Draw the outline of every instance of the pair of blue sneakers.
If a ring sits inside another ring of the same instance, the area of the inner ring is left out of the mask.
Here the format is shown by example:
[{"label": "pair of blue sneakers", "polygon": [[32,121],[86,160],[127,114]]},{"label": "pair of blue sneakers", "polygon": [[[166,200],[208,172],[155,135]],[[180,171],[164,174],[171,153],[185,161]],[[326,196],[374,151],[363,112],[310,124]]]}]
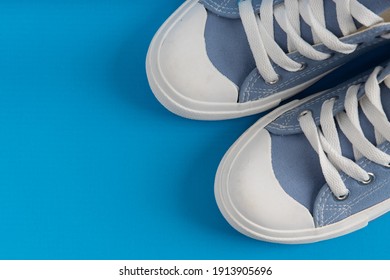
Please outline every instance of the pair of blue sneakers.
[{"label": "pair of blue sneakers", "polygon": [[[390,61],[365,72],[335,88],[283,105],[262,118],[240,137],[223,158],[216,174],[215,193],[217,203],[226,220],[240,232],[256,239],[281,243],[309,243],[340,236],[366,226],[369,221],[389,211],[390,205]],[[352,60],[379,47],[390,48],[390,1],[348,0],[187,0],[165,23],[156,34],[150,46],[147,58],[147,73],[150,85],[157,99],[170,111],[184,117],[203,120],[222,120],[252,115],[278,106],[282,101],[299,93],[332,71]]]}]

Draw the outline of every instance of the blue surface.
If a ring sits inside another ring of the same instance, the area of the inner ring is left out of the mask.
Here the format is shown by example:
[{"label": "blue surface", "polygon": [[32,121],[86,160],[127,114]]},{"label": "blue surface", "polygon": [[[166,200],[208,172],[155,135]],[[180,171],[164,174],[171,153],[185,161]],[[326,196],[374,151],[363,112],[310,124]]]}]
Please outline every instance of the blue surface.
[{"label": "blue surface", "polygon": [[[150,40],[161,23],[180,5],[182,1],[131,1],[48,1],[0,1],[0,211],[0,259],[382,259],[389,258],[390,214],[380,218],[361,231],[336,239],[316,244],[293,246],[263,243],[243,236],[230,227],[220,214],[214,199],[213,189],[214,175],[220,160],[230,146],[259,116],[223,122],[202,122],[183,119],[168,112],[156,101],[149,88],[144,69],[145,56]],[[351,66],[327,79],[321,86],[333,84],[359,71]],[[312,92],[322,88],[319,84]]]}]

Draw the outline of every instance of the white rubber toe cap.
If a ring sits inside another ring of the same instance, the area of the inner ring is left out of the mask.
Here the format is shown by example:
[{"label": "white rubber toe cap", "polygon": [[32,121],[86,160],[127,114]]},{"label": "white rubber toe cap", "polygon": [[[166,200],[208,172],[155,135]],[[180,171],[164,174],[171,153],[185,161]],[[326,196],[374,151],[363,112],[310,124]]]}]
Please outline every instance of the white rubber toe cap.
[{"label": "white rubber toe cap", "polygon": [[285,192],[274,175],[271,156],[271,138],[267,130],[263,129],[253,135],[250,140],[237,144],[227,157],[224,158],[219,170],[219,178],[216,184],[216,194],[219,207],[227,220],[238,230],[254,238],[271,241],[276,241],[280,238],[294,236],[295,231],[299,232],[315,228],[313,219],[309,211]]},{"label": "white rubber toe cap", "polygon": [[166,33],[166,35],[160,46],[158,60],[162,75],[173,91],[191,100],[203,102],[230,103],[236,103],[238,98],[238,90],[237,86],[217,70],[213,65],[209,59],[206,50],[206,45],[204,36],[204,32],[207,19],[207,12],[203,5],[197,3],[184,13],[179,19]]}]

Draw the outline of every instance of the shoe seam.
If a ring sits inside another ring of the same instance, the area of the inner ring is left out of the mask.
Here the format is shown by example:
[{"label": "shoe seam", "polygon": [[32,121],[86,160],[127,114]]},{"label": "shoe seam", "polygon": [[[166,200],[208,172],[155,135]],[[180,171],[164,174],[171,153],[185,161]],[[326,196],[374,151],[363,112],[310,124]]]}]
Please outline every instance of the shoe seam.
[{"label": "shoe seam", "polygon": [[[282,83],[275,87],[271,89],[254,89],[255,85],[258,80],[262,78],[257,71],[252,73],[248,82],[248,87],[244,90],[243,97],[243,102],[248,102],[251,93],[259,94],[262,96],[257,99],[250,101],[255,101],[259,99],[267,97],[275,93],[281,89],[300,79],[301,79],[314,72],[327,66],[332,63],[336,62],[341,59],[347,55],[334,56],[336,57],[329,58],[327,63],[323,63],[312,68],[308,71],[295,75],[294,78]],[[369,47],[379,43],[385,39],[378,38],[370,42],[365,40],[372,37],[372,32],[368,32],[374,30],[380,31],[384,29],[387,30],[385,27],[379,27],[377,28],[373,27],[373,28],[361,34],[357,34],[356,37],[352,37],[353,39],[365,42],[367,43],[359,48],[359,51],[363,50]],[[291,58],[298,59],[303,57],[303,55],[292,55]]]},{"label": "shoe seam", "polygon": [[[285,114],[286,119],[284,122],[285,125],[273,122],[266,126],[275,130],[280,131],[286,130],[289,131],[293,131],[301,127],[299,124],[293,125],[288,125],[288,122],[295,116],[298,111],[306,109],[318,103],[322,103],[330,97],[340,93],[344,91],[351,86],[358,84],[368,79],[368,75],[360,78],[347,84],[344,86],[337,89],[333,91],[328,92],[323,95],[296,108],[291,110],[288,114]],[[344,107],[344,103],[339,103],[334,108],[336,111]],[[318,115],[314,120],[317,122],[321,119]]]},{"label": "shoe seam", "polygon": [[[333,223],[337,218],[346,213],[345,209],[339,213],[335,213],[331,216],[324,220],[324,213],[327,208],[332,207],[336,207],[343,208],[343,206],[347,205],[350,210],[361,201],[368,196],[381,189],[389,182],[389,177],[380,184],[371,189],[369,189],[358,196],[351,201],[346,204],[340,206],[336,204],[327,204],[328,201],[332,194],[329,188],[329,186],[321,196],[318,204],[319,206],[319,210],[316,214],[316,218],[318,222],[318,226],[322,226]],[[367,158],[362,161],[361,166],[364,169],[371,161]],[[386,143],[383,150],[384,152],[388,151],[390,147],[390,143]],[[349,177],[343,174],[342,177],[344,182]],[[347,218],[351,214],[351,210],[347,214]]]}]

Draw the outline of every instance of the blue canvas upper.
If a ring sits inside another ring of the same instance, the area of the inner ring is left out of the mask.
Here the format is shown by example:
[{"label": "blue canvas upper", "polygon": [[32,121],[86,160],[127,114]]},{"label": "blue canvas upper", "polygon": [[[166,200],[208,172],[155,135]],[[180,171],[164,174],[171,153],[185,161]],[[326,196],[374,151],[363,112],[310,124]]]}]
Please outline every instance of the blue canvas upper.
[{"label": "blue canvas upper", "polygon": [[[357,51],[350,55],[336,53],[333,57],[325,61],[313,61],[296,52],[289,55],[294,60],[307,64],[306,69],[297,73],[287,71],[274,64],[276,71],[281,77],[281,82],[275,85],[267,85],[259,74],[256,68],[254,59],[247,40],[238,12],[237,0],[202,0],[201,3],[206,7],[208,14],[205,32],[206,47],[209,58],[216,68],[240,88],[238,101],[241,103],[260,99],[299,85],[308,80],[312,79],[341,65],[381,45],[386,44],[387,40],[381,39],[379,35],[390,31],[390,24],[377,27],[344,39],[343,41],[351,44],[362,43]],[[324,1],[325,16],[327,28],[338,37],[342,36],[337,20],[335,5],[334,1]],[[390,8],[390,0],[378,1],[361,0],[360,2],[378,14]],[[275,20],[275,40],[287,53],[287,36]],[[311,28],[301,19],[301,28],[302,38],[309,43],[313,43]],[[253,6],[258,11],[262,0],[253,0]],[[331,52],[325,46],[320,45],[316,48],[325,52]],[[275,0],[275,4],[280,4],[283,0]]]},{"label": "blue canvas upper", "polygon": [[[218,15],[223,17],[232,18],[239,18],[238,0],[201,0],[200,2],[209,10]],[[389,0],[374,1],[370,0],[360,0],[358,1],[376,13],[381,13],[384,9],[388,8]],[[262,0],[252,0],[252,4],[256,12],[259,11]],[[274,0],[275,5],[279,4],[283,2],[283,0]],[[327,1],[330,2],[332,1]]]},{"label": "blue canvas upper", "polygon": [[[350,192],[349,198],[343,202],[335,199],[327,185],[320,166],[318,155],[311,146],[302,131],[298,120],[299,114],[305,110],[310,110],[318,126],[322,103],[326,100],[337,97],[334,108],[334,115],[343,110],[346,91],[351,85],[363,83],[368,78],[369,71],[333,89],[328,91],[313,99],[285,113],[268,125],[266,129],[270,132],[272,141],[272,163],[275,175],[281,185],[287,193],[311,212],[318,227],[333,223],[390,198],[390,185],[388,181],[390,177],[390,169],[378,165],[364,158],[357,162],[366,170],[375,174],[375,181],[368,186],[364,186],[344,174],[342,176]],[[360,120],[362,128],[366,137],[371,143],[375,143],[374,128],[360,110]],[[343,156],[353,159],[353,151],[352,146],[343,133],[338,129]],[[381,86],[381,95],[383,107],[386,114],[390,119],[390,91],[386,86]],[[390,73],[390,64],[381,72],[380,80]],[[386,142],[378,147],[383,151],[387,152],[390,147],[390,143]],[[365,93],[362,86],[357,96],[361,96]]]},{"label": "blue canvas upper", "polygon": [[[347,55],[336,53],[330,58],[324,61],[315,61],[307,58],[297,52],[288,55],[295,60],[306,64],[307,66],[303,71],[295,72],[290,72],[285,70],[278,66],[275,67],[280,76],[280,82],[274,85],[267,84],[261,77],[256,68],[254,69],[241,86],[240,91],[240,102],[245,102],[252,101],[269,96],[276,93],[299,85],[322,74],[332,70],[373,49],[384,44],[389,44],[389,40],[383,39],[378,36],[383,33],[390,30],[390,25],[379,26],[368,31],[367,32],[355,35],[343,40],[348,43],[361,44],[354,53]],[[315,48],[325,52],[327,49],[323,44]]]},{"label": "blue canvas upper", "polygon": [[[342,176],[349,190],[349,197],[344,201],[338,201],[331,193],[329,187],[325,184],[319,193],[314,204],[314,220],[317,227],[325,226],[339,221],[368,208],[373,206],[390,198],[390,183],[389,168],[384,167],[374,163],[365,158],[358,161],[358,164],[375,175],[374,181],[368,186],[362,184],[351,178],[346,176]],[[390,153],[390,142],[386,142],[378,147],[386,153]]]}]

